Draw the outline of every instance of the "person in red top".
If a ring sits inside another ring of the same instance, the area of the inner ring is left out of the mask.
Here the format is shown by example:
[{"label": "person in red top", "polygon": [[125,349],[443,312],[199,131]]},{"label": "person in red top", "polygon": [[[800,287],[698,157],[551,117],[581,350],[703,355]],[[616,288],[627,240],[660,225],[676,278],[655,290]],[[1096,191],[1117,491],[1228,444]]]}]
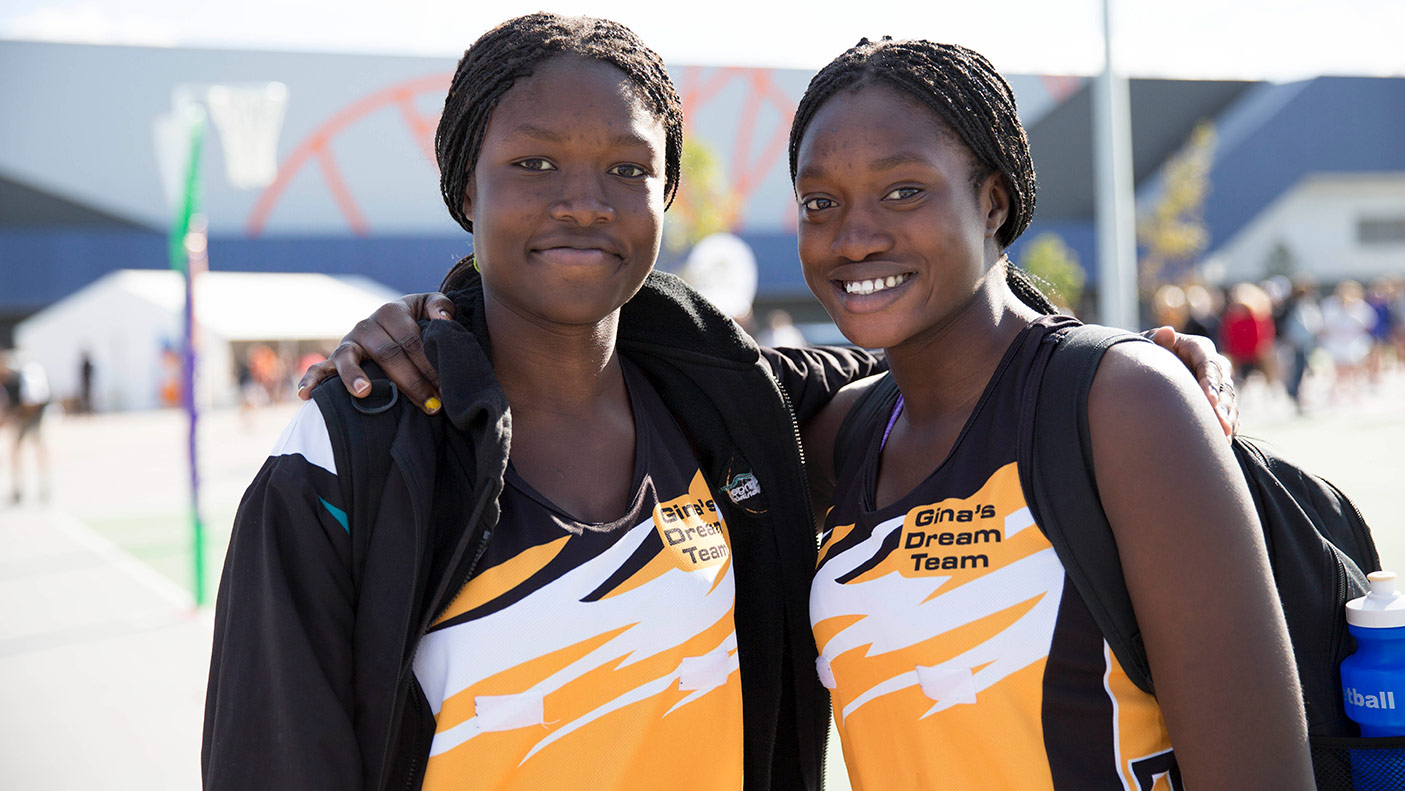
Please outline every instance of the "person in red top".
[{"label": "person in red top", "polygon": [[1274,347],[1275,333],[1268,295],[1253,284],[1243,283],[1231,288],[1221,324],[1221,349],[1234,365],[1236,381],[1241,383],[1252,372],[1257,370],[1267,377],[1273,377],[1270,355]]}]

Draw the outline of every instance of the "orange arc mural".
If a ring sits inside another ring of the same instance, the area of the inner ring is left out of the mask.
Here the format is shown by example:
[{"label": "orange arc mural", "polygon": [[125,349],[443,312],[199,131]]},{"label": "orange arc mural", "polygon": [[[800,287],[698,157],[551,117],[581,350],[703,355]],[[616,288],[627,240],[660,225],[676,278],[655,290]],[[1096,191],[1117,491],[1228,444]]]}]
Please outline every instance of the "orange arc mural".
[{"label": "orange arc mural", "polygon": [[278,200],[292,179],[311,161],[315,160],[327,186],[353,233],[361,237],[369,234],[369,226],[341,176],[330,142],[338,133],[362,119],[388,106],[394,106],[401,115],[416,141],[428,152],[430,162],[434,161],[432,139],[439,118],[424,115],[415,108],[412,98],[417,94],[429,92],[444,96],[453,74],[437,74],[410,80],[384,88],[353,102],[330,117],[299,143],[280,165],[274,181],[261,193],[250,214],[245,231],[250,238],[260,236]]},{"label": "orange arc mural", "polygon": [[[314,163],[351,232],[359,236],[370,235],[370,225],[343,178],[330,142],[345,129],[386,107],[394,107],[430,162],[434,162],[433,137],[440,118],[418,111],[413,98],[426,92],[444,96],[453,74],[443,73],[408,80],[373,92],[341,108],[298,143],[291,153],[281,162],[275,180],[258,196],[245,226],[248,237],[259,237],[288,185],[309,163]],[[683,70],[681,95],[686,119],[694,117],[724,90],[740,81],[745,93],[732,135],[731,156],[728,178],[740,203],[744,204],[756,192],[764,178],[785,154],[790,124],[797,103],[774,80],[771,70],[750,68],[708,68],[692,66]],[[758,147],[754,141],[770,108],[776,120],[769,135]],[[784,212],[781,223],[793,231],[796,220],[793,212]]]}]

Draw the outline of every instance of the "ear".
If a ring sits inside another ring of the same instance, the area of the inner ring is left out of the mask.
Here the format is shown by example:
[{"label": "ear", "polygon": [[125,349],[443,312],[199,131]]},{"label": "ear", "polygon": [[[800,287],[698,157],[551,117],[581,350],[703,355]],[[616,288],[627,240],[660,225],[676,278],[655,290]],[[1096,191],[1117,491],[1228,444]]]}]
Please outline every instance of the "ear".
[{"label": "ear", "polygon": [[980,189],[980,204],[985,216],[985,237],[993,239],[1008,217],[1011,209],[1010,193],[1005,175],[998,171],[993,171],[985,177]]},{"label": "ear", "polygon": [[461,207],[463,214],[471,224],[475,221],[473,208],[476,189],[475,184],[474,174],[471,170],[467,176],[464,195]]}]

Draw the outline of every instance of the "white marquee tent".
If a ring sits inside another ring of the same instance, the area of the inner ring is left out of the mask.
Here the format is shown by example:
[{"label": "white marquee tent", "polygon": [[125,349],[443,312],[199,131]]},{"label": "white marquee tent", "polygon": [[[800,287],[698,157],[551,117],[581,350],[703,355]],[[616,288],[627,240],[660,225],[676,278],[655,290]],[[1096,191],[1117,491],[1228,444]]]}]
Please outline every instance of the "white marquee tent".
[{"label": "white marquee tent", "polygon": [[[175,372],[183,337],[184,283],[181,273],[165,270],[124,270],[113,272],[18,324],[14,333],[20,360],[39,362],[46,369],[55,400],[78,396],[82,353],[88,352],[95,368],[93,398],[98,409],[115,410],[147,409],[162,406],[161,388]],[[297,273],[215,272],[197,275],[195,301],[201,358],[197,391],[205,405],[229,405],[238,399],[236,352],[246,344],[260,342],[282,351],[329,350],[358,321],[397,293],[366,278]]]}]

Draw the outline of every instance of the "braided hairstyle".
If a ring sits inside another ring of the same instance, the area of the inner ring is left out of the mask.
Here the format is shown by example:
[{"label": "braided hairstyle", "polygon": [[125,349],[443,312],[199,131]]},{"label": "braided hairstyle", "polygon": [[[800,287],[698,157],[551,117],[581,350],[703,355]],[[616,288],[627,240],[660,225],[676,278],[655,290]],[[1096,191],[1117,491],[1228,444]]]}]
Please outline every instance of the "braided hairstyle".
[{"label": "braided hairstyle", "polygon": [[[565,17],[548,13],[533,13],[506,21],[486,33],[464,52],[453,78],[435,136],[435,152],[440,173],[441,193],[452,217],[471,234],[474,226],[463,211],[464,198],[481,148],[490,117],[504,94],[519,80],[531,76],[538,66],[559,55],[573,55],[610,64],[626,74],[641,100],[662,123],[666,134],[664,208],[671,204],[679,185],[683,140],[682,103],[660,57],[624,25],[608,20],[585,17]],[[444,282],[454,279],[456,272],[472,264],[469,258],[457,265]]]},{"label": "braided hairstyle", "polygon": [[[792,184],[796,180],[798,153],[805,131],[822,105],[839,91],[876,83],[893,88],[931,110],[941,122],[963,142],[973,157],[972,184],[978,187],[991,172],[998,172],[1004,180],[1012,203],[1006,219],[995,235],[1003,252],[1027,229],[1033,216],[1036,188],[1035,174],[1026,133],[1020,122],[1012,89],[983,55],[958,45],[940,44],[924,40],[894,40],[886,36],[875,43],[865,38],[821,69],[810,82],[796,110],[789,139],[789,162]],[[1045,313],[1057,312],[1051,302],[1040,292],[1028,273],[1004,259],[1009,287],[1022,301]]]}]

